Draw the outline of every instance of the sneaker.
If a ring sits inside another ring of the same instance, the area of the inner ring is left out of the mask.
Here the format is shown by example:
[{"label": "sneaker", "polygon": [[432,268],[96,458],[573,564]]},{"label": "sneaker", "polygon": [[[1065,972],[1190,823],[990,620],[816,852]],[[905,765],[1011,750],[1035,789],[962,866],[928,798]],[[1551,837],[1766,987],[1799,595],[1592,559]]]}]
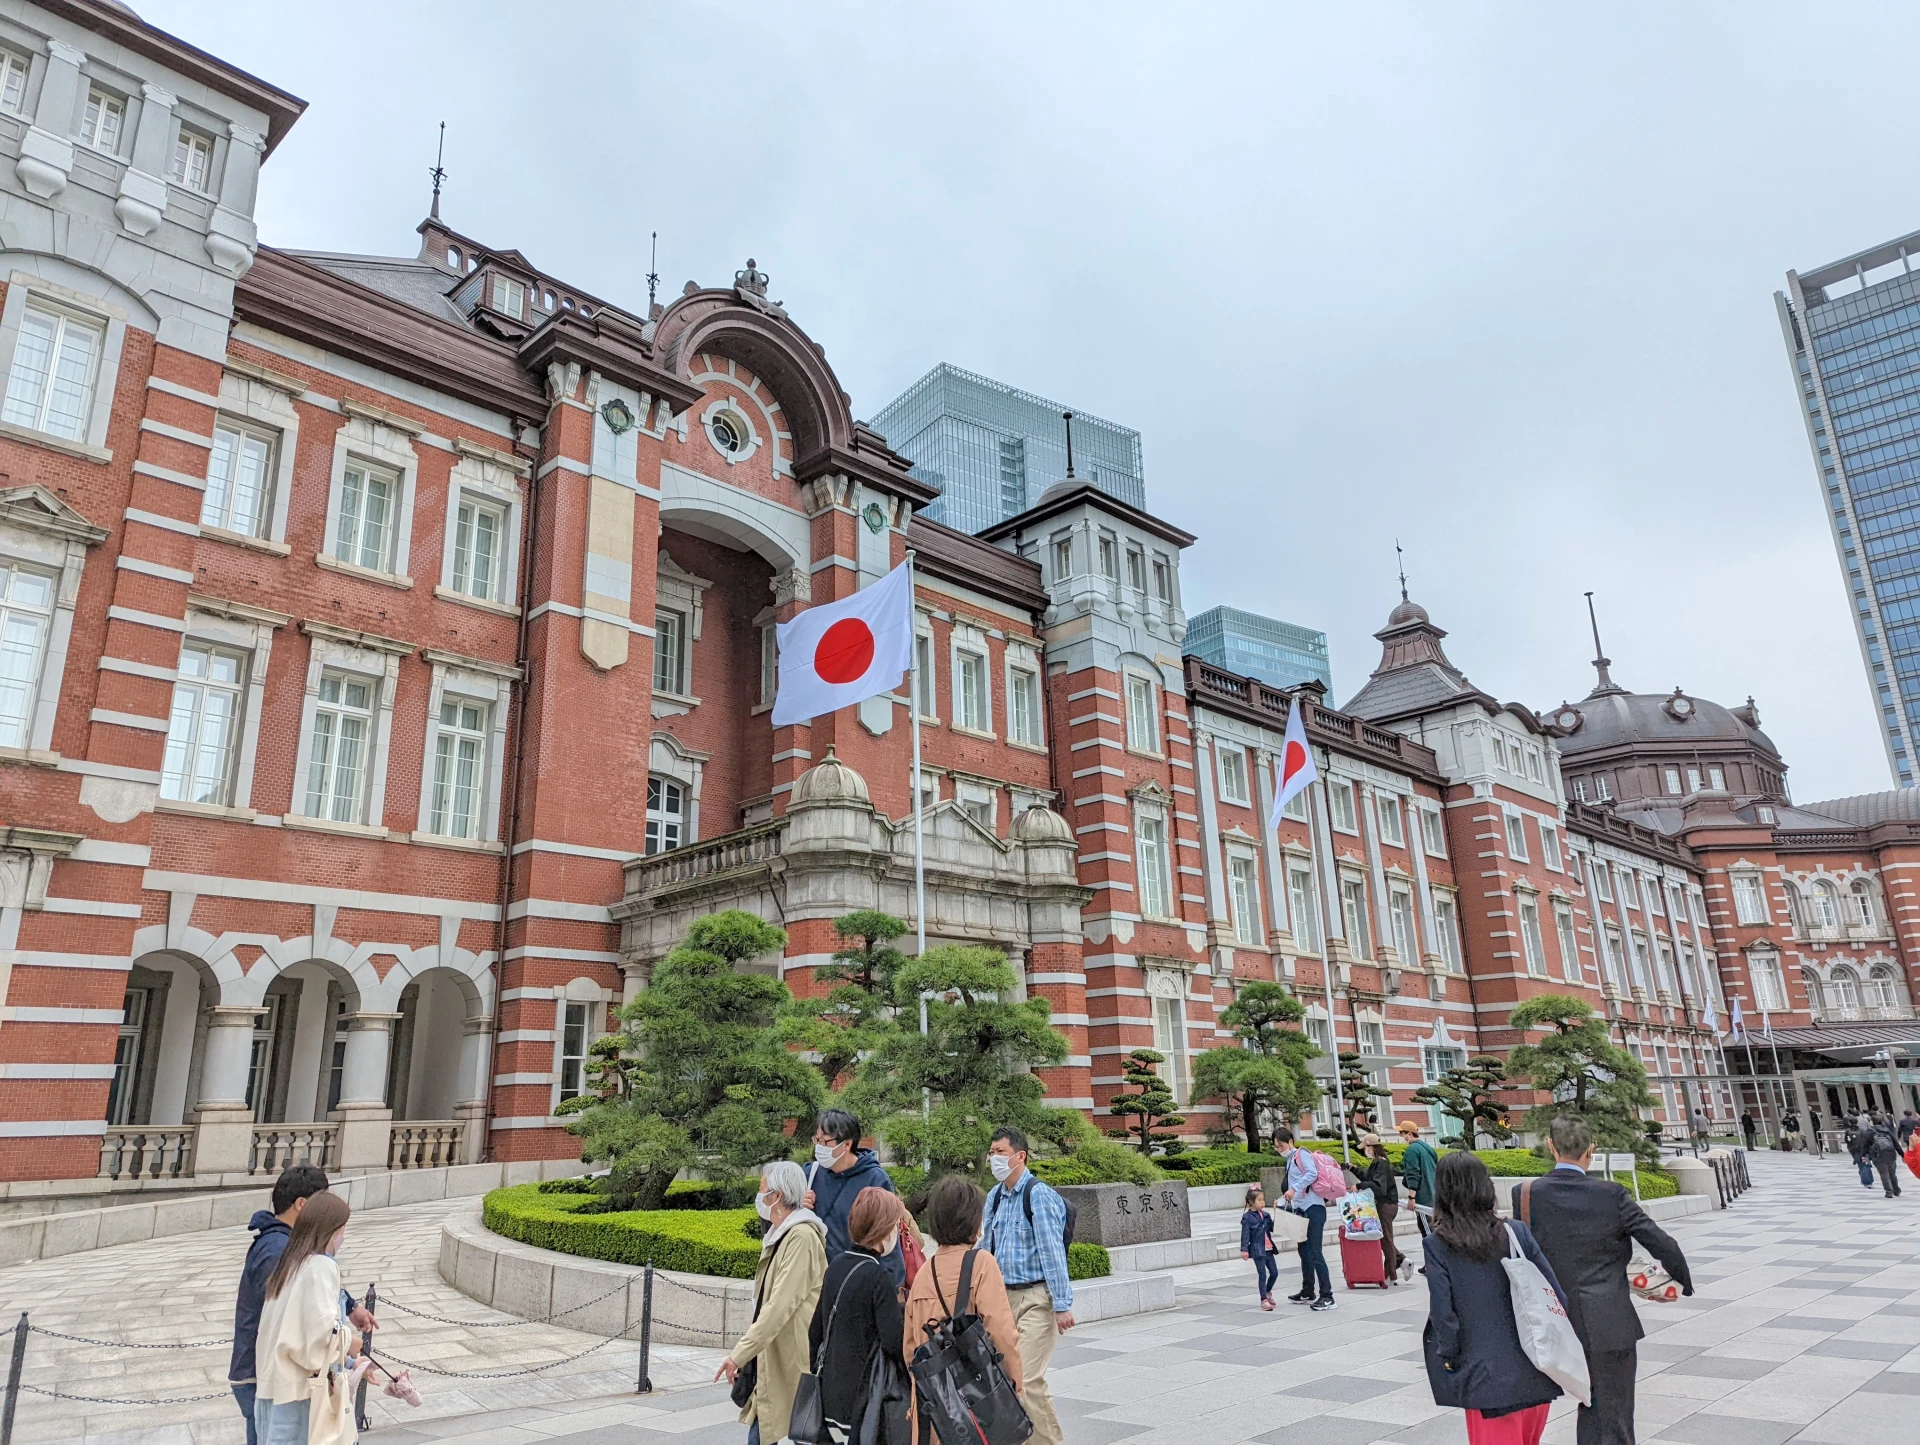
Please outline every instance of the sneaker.
[{"label": "sneaker", "polygon": [[1400,1262],[1398,1272],[1401,1283],[1410,1282],[1413,1277],[1414,1268],[1410,1260],[1403,1258]]},{"label": "sneaker", "polygon": [[1335,1309],[1335,1300],[1331,1295],[1318,1298],[1311,1306],[1312,1311],[1319,1312]]},{"label": "sneaker", "polygon": [[1312,1303],[1315,1297],[1313,1291],[1302,1291],[1287,1297],[1288,1302],[1308,1304]]},{"label": "sneaker", "polygon": [[1264,1311],[1273,1311],[1275,1308],[1274,1301],[1270,1298],[1263,1298],[1260,1302],[1260,1308]]}]

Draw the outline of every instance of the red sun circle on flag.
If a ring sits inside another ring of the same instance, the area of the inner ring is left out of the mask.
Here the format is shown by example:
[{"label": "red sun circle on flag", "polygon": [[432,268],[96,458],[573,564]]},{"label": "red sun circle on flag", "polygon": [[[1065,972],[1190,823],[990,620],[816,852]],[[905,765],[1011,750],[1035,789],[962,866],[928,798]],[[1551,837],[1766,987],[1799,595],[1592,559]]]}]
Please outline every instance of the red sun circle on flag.
[{"label": "red sun circle on flag", "polygon": [[813,663],[815,673],[828,684],[852,683],[863,676],[871,666],[875,655],[875,638],[868,624],[856,618],[844,618],[828,628],[816,644]]},{"label": "red sun circle on flag", "polygon": [[1304,746],[1297,741],[1289,741],[1286,745],[1283,758],[1282,775],[1282,783],[1289,781],[1307,765],[1307,755]]}]

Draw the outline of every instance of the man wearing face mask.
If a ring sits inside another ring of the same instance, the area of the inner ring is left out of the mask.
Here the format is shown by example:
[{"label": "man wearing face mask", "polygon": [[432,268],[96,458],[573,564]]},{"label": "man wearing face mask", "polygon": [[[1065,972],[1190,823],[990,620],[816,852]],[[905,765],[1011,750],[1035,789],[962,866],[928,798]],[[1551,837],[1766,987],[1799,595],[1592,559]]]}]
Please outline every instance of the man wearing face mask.
[{"label": "man wearing face mask", "polygon": [[1023,1399],[1032,1421],[1034,1445],[1063,1445],[1063,1435],[1045,1378],[1058,1335],[1074,1327],[1072,1288],[1067,1269],[1067,1209],[1062,1196],[1027,1170],[1029,1142],[1019,1130],[1004,1127],[994,1132],[987,1161],[997,1182],[984,1205],[981,1247],[993,1255],[1001,1268],[1019,1339],[1024,1384]]},{"label": "man wearing face mask", "polygon": [[[853,1247],[849,1221],[857,1197],[864,1188],[878,1188],[893,1194],[894,1186],[872,1150],[860,1148],[861,1127],[857,1118],[845,1109],[828,1109],[820,1114],[814,1136],[814,1163],[807,1168],[807,1192],[802,1202],[823,1222],[827,1231],[827,1258],[830,1263]],[[897,1242],[881,1261],[896,1290],[905,1284],[904,1259]]]}]

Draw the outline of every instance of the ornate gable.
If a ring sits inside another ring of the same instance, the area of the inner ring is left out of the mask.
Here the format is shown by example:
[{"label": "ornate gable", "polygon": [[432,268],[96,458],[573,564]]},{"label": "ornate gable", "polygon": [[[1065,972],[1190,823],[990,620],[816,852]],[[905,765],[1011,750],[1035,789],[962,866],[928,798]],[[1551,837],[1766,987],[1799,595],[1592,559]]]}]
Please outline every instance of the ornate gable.
[{"label": "ornate gable", "polygon": [[82,514],[45,488],[36,483],[0,490],[0,521],[26,530],[59,537],[91,546],[106,539],[108,531],[89,522]]}]

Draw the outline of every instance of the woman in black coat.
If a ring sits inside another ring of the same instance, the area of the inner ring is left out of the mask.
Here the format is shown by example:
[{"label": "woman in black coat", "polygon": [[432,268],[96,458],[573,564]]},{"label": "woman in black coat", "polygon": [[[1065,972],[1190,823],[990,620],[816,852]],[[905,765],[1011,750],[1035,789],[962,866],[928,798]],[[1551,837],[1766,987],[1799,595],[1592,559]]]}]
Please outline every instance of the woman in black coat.
[{"label": "woman in black coat", "polygon": [[809,1331],[810,1355],[819,1381],[824,1416],[839,1440],[869,1445],[886,1445],[886,1440],[866,1441],[860,1434],[878,1349],[902,1380],[906,1374],[900,1346],[904,1336],[904,1317],[899,1293],[884,1264],[898,1244],[900,1230],[911,1222],[896,1194],[870,1186],[859,1193],[849,1214],[848,1229],[852,1247],[829,1262]]},{"label": "woman in black coat", "polygon": [[1527,1225],[1515,1221],[1504,1225],[1496,1214],[1494,1186],[1484,1163],[1466,1151],[1453,1151],[1438,1161],[1434,1224],[1425,1244],[1426,1273],[1430,1296],[1430,1317],[1422,1340],[1435,1403],[1465,1409],[1468,1445],[1538,1445],[1551,1401],[1563,1394],[1559,1385],[1535,1368],[1521,1347],[1503,1260],[1510,1228],[1526,1257],[1540,1270],[1564,1302],[1564,1293]]},{"label": "woman in black coat", "polygon": [[1386,1276],[1390,1284],[1400,1283],[1412,1278],[1411,1266],[1396,1245],[1394,1234],[1399,1198],[1398,1178],[1379,1135],[1368,1133],[1361,1136],[1360,1143],[1368,1159],[1366,1167],[1358,1172],[1359,1188],[1372,1191],[1382,1230],[1383,1260]]}]

